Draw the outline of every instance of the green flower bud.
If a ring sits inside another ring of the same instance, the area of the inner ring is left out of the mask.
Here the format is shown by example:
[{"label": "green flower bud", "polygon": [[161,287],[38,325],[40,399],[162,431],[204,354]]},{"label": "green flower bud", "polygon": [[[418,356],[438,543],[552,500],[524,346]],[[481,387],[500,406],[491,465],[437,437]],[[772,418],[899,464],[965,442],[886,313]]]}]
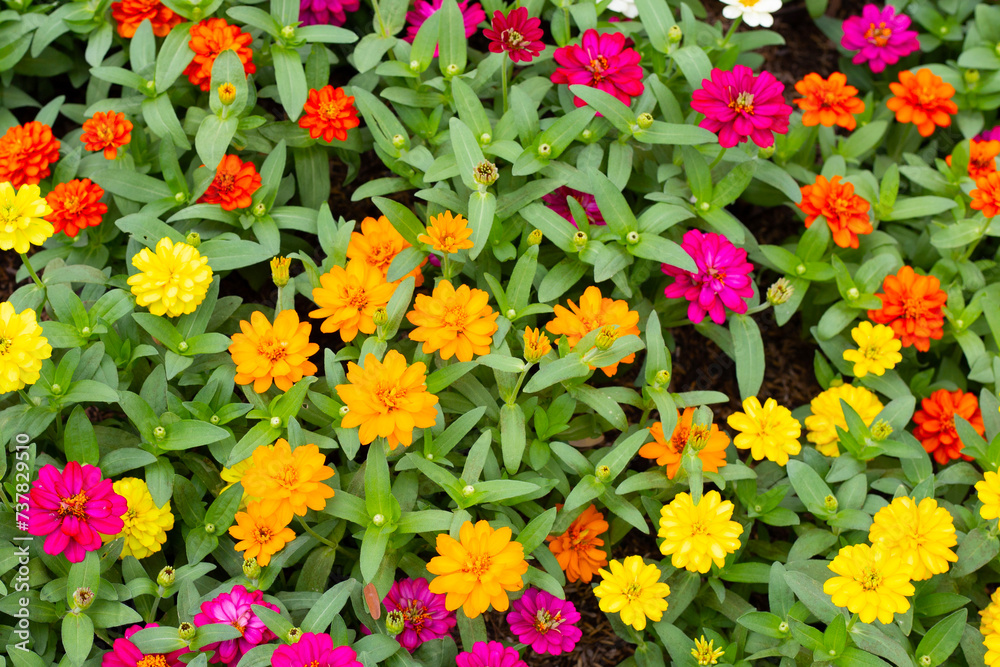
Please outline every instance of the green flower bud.
[{"label": "green flower bud", "polygon": [[975,87],[980,82],[981,76],[979,71],[975,69],[969,69],[964,71],[964,79],[966,84],[970,87]]},{"label": "green flower bud", "polygon": [[472,485],[465,485],[462,490],[462,495],[467,498],[475,493],[475,487]]},{"label": "green flower bud", "polygon": [[153,433],[154,439],[158,441],[162,441],[166,436],[166,429],[162,426],[158,426],[153,429]]},{"label": "green flower bud", "polygon": [[541,230],[535,229],[529,234],[528,239],[528,246],[534,246],[539,245],[543,239],[543,234]]},{"label": "green flower bud", "polygon": [[405,628],[405,618],[403,612],[397,609],[389,612],[386,621],[386,629],[390,636],[395,636],[401,633]]},{"label": "green flower bud", "polygon": [[242,568],[243,572],[246,577],[251,580],[258,580],[261,574],[262,569],[256,558],[252,557],[243,561]]},{"label": "green flower bud", "polygon": [[281,417],[275,416],[270,419],[270,424],[272,428],[279,428],[282,426],[282,422]]},{"label": "green flower bud", "polygon": [[298,643],[301,639],[304,633],[300,628],[294,627],[289,629],[286,635],[286,639],[290,644],[294,644]]},{"label": "green flower bud", "polygon": [[648,113],[643,113],[638,116],[637,121],[638,126],[642,129],[646,129],[650,128],[654,121],[654,119],[652,115]]},{"label": "green flower bud", "polygon": [[597,337],[595,344],[598,350],[603,351],[610,349],[619,335],[616,325],[605,325],[601,330]]},{"label": "green flower bud", "polygon": [[379,513],[372,516],[372,523],[376,526],[381,526],[385,524],[385,518],[383,514]]},{"label": "green flower bud", "polygon": [[668,385],[670,381],[671,377],[671,373],[664,369],[658,371],[655,376],[654,381],[657,386],[664,387]]},{"label": "green flower bud", "polygon": [[546,158],[551,155],[551,145],[547,143],[543,143],[538,146],[537,152],[540,157]]},{"label": "green flower bud", "polygon": [[766,294],[767,301],[773,306],[780,305],[787,302],[794,295],[794,288],[788,280],[782,277],[769,287]]},{"label": "green flower bud", "polygon": [[883,441],[889,438],[893,432],[892,426],[884,419],[879,419],[872,427],[871,432],[873,438],[877,441]]},{"label": "green flower bud", "polygon": [[398,149],[402,149],[406,144],[406,138],[401,134],[397,134],[392,137],[392,143],[394,147]]},{"label": "green flower bud", "polygon": [[295,27],[290,25],[286,25],[281,29],[280,33],[282,38],[286,40],[290,40],[294,38],[296,33]]},{"label": "green flower bud", "polygon": [[95,596],[92,590],[86,587],[80,587],[82,588],[77,588],[73,595],[74,612],[78,613],[85,610],[91,606],[95,600]]},{"label": "green flower bud", "polygon": [[181,341],[178,345],[178,350],[181,352],[186,352],[189,348],[189,344],[185,341]]},{"label": "green flower bud", "polygon": [[605,465],[599,465],[595,470],[595,476],[598,480],[602,482],[606,482],[610,480],[611,476],[611,471],[609,466]]},{"label": "green flower bud", "polygon": [[499,172],[495,164],[486,160],[484,160],[475,167],[473,175],[474,181],[480,185],[489,186],[496,182],[499,176]]},{"label": "green flower bud", "polygon": [[479,143],[482,145],[488,145],[492,140],[491,134],[487,133],[482,133],[479,139]]},{"label": "green flower bud", "polygon": [[186,235],[185,242],[189,245],[196,248],[200,246],[201,241],[200,234],[196,232],[191,232]]},{"label": "green flower bud", "polygon": [[668,42],[671,44],[676,44],[680,42],[683,38],[683,32],[681,28],[677,25],[673,25],[668,31]]},{"label": "green flower bud", "polygon": [[188,622],[182,622],[178,628],[178,634],[181,639],[189,642],[195,638],[197,634],[197,627]]},{"label": "green flower bud", "polygon": [[824,507],[827,511],[832,513],[837,511],[839,507],[839,503],[836,497],[832,495],[827,495],[824,499]]},{"label": "green flower bud", "polygon": [[170,566],[166,566],[157,574],[157,584],[165,588],[169,588],[174,585],[176,572],[174,568]]},{"label": "green flower bud", "polygon": [[579,250],[583,250],[588,242],[588,236],[585,232],[581,231],[577,231],[574,235],[573,239],[573,243],[575,247]]},{"label": "green flower bud", "polygon": [[634,231],[629,231],[626,237],[626,241],[628,245],[634,245],[638,244],[640,240],[640,236],[638,232]]},{"label": "green flower bud", "polygon": [[63,389],[60,384],[56,383],[51,386],[51,393],[55,395],[57,395],[62,394],[63,390]]},{"label": "green flower bud", "polygon": [[372,318],[374,323],[376,327],[381,327],[388,323],[388,317],[386,309],[383,307],[378,307],[374,313]]},{"label": "green flower bud", "polygon": [[776,151],[776,147],[773,143],[772,145],[764,148],[760,149],[758,154],[760,158],[764,159],[768,159],[772,157]]}]

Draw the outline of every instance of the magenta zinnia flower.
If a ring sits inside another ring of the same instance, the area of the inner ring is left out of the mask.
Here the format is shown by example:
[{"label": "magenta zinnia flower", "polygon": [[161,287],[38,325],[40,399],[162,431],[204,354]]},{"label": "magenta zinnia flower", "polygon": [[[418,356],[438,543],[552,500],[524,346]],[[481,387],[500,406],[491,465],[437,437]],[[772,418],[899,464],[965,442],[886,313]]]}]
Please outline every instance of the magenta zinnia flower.
[{"label": "magenta zinnia flower", "polygon": [[511,60],[515,63],[520,61],[529,62],[543,51],[545,47],[541,42],[543,33],[540,27],[540,19],[535,17],[528,17],[527,9],[523,7],[516,7],[506,16],[500,11],[495,11],[492,23],[492,29],[485,29],[483,35],[490,40],[489,50],[494,53],[507,52]]},{"label": "magenta zinnia flower", "polygon": [[[424,22],[442,7],[443,0],[434,0],[430,2],[423,0],[415,0],[414,9],[406,13],[406,19],[408,23],[407,32],[404,41],[412,43]],[[463,0],[457,4],[463,16],[466,38],[471,37],[476,31],[479,24],[486,20],[486,14],[479,3],[470,4],[470,0]],[[434,56],[438,57],[438,51],[436,47]]]},{"label": "magenta zinnia flower", "polygon": [[989,130],[985,130],[974,137],[974,141],[985,141],[1000,140],[1000,126],[996,126]]},{"label": "magenta zinnia flower", "polygon": [[179,660],[179,656],[188,652],[186,647],[167,654],[146,654],[141,651],[129,640],[137,632],[146,629],[160,627],[155,623],[151,623],[144,626],[135,625],[126,630],[124,638],[115,639],[112,650],[102,657],[102,667],[184,667],[185,663]]},{"label": "magenta zinnia flower", "polygon": [[[567,45],[556,50],[553,57],[560,66],[551,76],[552,83],[570,85],[581,84],[600,89],[612,95],[628,106],[631,102],[631,98],[642,94],[644,87],[642,79],[644,73],[639,64],[641,57],[637,51],[626,47],[624,35],[620,33],[600,34],[594,28],[584,31],[580,45]],[[575,97],[574,106],[581,107],[586,104],[580,97]]]},{"label": "magenta zinnia flower", "polygon": [[513,603],[512,610],[507,616],[508,623],[520,642],[531,646],[536,653],[556,655],[572,651],[582,636],[582,632],[575,624],[582,618],[571,601],[559,599],[547,592],[535,589],[528,589],[523,596]]},{"label": "magenta zinnia flower", "polygon": [[428,581],[424,578],[396,580],[383,601],[387,613],[396,610],[402,612],[404,619],[404,631],[395,637],[403,647],[412,653],[423,642],[446,636],[457,623],[454,612],[449,612],[445,607],[446,595],[430,593]]},{"label": "magenta zinnia flower", "polygon": [[875,4],[868,4],[863,8],[861,16],[850,17],[843,22],[843,34],[840,45],[848,51],[858,51],[851,61],[855,64],[861,64],[867,61],[872,72],[881,73],[887,65],[894,65],[902,58],[919,49],[918,32],[907,29],[911,22],[910,18],[904,14],[897,15],[893,6],[887,4],[881,11]]},{"label": "magenta zinnia flower", "polygon": [[474,644],[472,651],[459,653],[456,658],[456,667],[529,667],[521,658],[517,650],[512,647],[505,647],[502,643],[494,641],[492,642],[478,642]]},{"label": "magenta zinnia flower", "polygon": [[560,187],[542,198],[548,207],[576,226],[568,201],[570,197],[577,200],[581,205],[586,213],[589,224],[601,226],[606,224],[604,219],[593,195],[564,186]]},{"label": "magenta zinnia flower", "polygon": [[210,661],[227,665],[234,664],[246,653],[256,646],[274,640],[276,637],[255,614],[251,608],[253,604],[261,605],[276,612],[280,611],[276,605],[263,600],[263,591],[255,590],[251,593],[242,585],[237,585],[228,593],[223,593],[212,600],[202,603],[200,612],[193,618],[196,627],[216,623],[227,624],[237,628],[242,634],[241,638],[208,644],[203,649],[217,652]]},{"label": "magenta zinnia flower", "polygon": [[102,535],[118,535],[124,528],[122,517],[128,510],[126,499],[114,492],[111,479],[102,480],[100,468],[90,465],[81,465],[74,461],[68,463],[62,472],[50,464],[42,467],[38,478],[28,496],[28,532],[35,536],[45,536],[44,551],[50,555],[64,554],[70,563],[82,562],[87,552],[99,549],[102,545]]},{"label": "magenta zinnia flower", "polygon": [[753,286],[749,275],[755,267],[747,261],[747,251],[735,246],[722,235],[714,233],[703,233],[697,230],[690,230],[683,237],[682,248],[693,258],[699,270],[695,273],[664,264],[660,265],[662,272],[675,279],[674,283],[665,288],[665,297],[670,298],[682,297],[689,300],[688,317],[695,324],[702,322],[707,313],[716,324],[724,324],[726,308],[738,314],[746,313],[747,309],[746,298],[753,296]]},{"label": "magenta zinnia flower", "polygon": [[278,646],[271,659],[271,667],[363,667],[362,663],[358,661],[356,652],[348,646],[335,646],[331,636],[326,634],[304,633],[296,644]]},{"label": "magenta zinnia flower", "polygon": [[300,20],[303,25],[327,25],[342,26],[346,23],[346,13],[359,10],[360,0],[300,0]]},{"label": "magenta zinnia flower", "polygon": [[698,126],[718,134],[720,147],[730,148],[751,138],[761,149],[774,145],[774,133],[786,134],[792,108],[785,103],[783,96],[784,85],[768,72],[764,71],[756,77],[750,68],[742,65],[736,65],[732,71],[712,70],[711,79],[702,79],[703,88],[693,92],[691,107],[707,117]]}]

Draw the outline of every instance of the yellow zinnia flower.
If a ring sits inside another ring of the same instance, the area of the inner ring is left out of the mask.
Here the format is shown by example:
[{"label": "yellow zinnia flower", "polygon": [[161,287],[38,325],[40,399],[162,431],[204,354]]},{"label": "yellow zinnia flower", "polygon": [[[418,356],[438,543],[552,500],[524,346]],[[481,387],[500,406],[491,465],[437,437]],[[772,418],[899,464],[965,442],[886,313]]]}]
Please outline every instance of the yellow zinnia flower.
[{"label": "yellow zinnia flower", "polygon": [[[268,565],[272,556],[283,549],[285,545],[295,539],[296,535],[282,516],[276,513],[266,512],[260,502],[250,502],[246,512],[238,512],[235,516],[236,525],[229,527],[229,534],[238,541],[233,549],[243,552],[244,561],[254,557],[261,566]],[[290,521],[291,516],[287,515]]]},{"label": "yellow zinnia flower", "polygon": [[654,565],[644,563],[643,558],[637,555],[625,557],[624,563],[617,560],[610,561],[608,569],[599,569],[602,581],[593,591],[599,599],[599,608],[606,613],[620,613],[621,621],[639,631],[646,627],[647,619],[658,622],[669,605],[665,598],[671,593],[668,584],[659,581],[662,572]]},{"label": "yellow zinnia flower", "polygon": [[310,313],[310,317],[325,318],[320,327],[323,333],[339,332],[345,342],[353,341],[359,331],[366,334],[374,333],[377,327],[372,318],[377,310],[387,305],[398,283],[387,283],[383,274],[377,269],[360,260],[351,260],[345,268],[335,266],[320,278],[321,286],[313,290],[312,297],[318,308]]},{"label": "yellow zinnia flower", "polygon": [[1000,664],[1000,631],[994,626],[991,632],[985,635],[983,643],[988,649],[984,657],[984,662],[987,667],[994,667]]},{"label": "yellow zinnia flower", "polygon": [[401,443],[406,446],[412,444],[413,428],[429,428],[436,422],[438,397],[426,391],[426,367],[421,361],[407,367],[405,356],[394,350],[389,350],[381,363],[372,353],[366,356],[363,368],[352,362],[348,363],[347,379],[349,384],[336,385],[337,394],[349,410],[342,420],[341,428],[359,427],[360,444],[369,444],[377,437],[386,437],[391,450]]},{"label": "yellow zinnia flower", "polygon": [[903,359],[900,353],[902,342],[895,337],[895,333],[891,327],[881,324],[873,325],[869,321],[864,321],[852,330],[851,334],[859,349],[851,349],[843,351],[843,357],[845,361],[854,363],[853,374],[861,379],[870,373],[880,377]]},{"label": "yellow zinnia flower", "polygon": [[322,482],[334,476],[334,470],[326,465],[326,459],[315,444],[302,445],[292,450],[286,439],[278,439],[273,446],[261,446],[256,448],[252,456],[253,464],[243,477],[242,483],[247,494],[260,499],[261,509],[268,514],[278,514],[285,524],[291,522],[292,514],[303,516],[311,509],[319,511],[325,509],[327,499],[334,497],[334,489]]},{"label": "yellow zinnia flower", "polygon": [[13,305],[6,301],[0,304],[0,392],[5,393],[19,390],[36,382],[39,378],[43,360],[50,358],[52,354],[52,348],[37,321],[35,311],[29,308],[17,314]]},{"label": "yellow zinnia flower", "polygon": [[521,544],[511,540],[512,530],[506,526],[494,530],[486,520],[480,520],[474,525],[468,520],[460,527],[459,541],[444,533],[438,534],[436,540],[437,555],[427,564],[427,571],[437,576],[428,585],[432,593],[446,595],[446,610],[452,611],[461,607],[468,618],[472,619],[487,611],[492,606],[497,611],[507,611],[509,604],[507,591],[520,591],[524,584],[522,578],[528,568]]},{"label": "yellow zinnia flower", "polygon": [[153,315],[174,317],[193,312],[204,299],[212,280],[213,272],[207,261],[194,246],[182,242],[174,243],[168,238],[163,238],[157,243],[155,252],[145,247],[132,258],[132,264],[140,271],[128,278],[127,283],[140,306],[147,307]]},{"label": "yellow zinnia flower", "polygon": [[719,658],[725,654],[724,650],[720,648],[718,649],[714,648],[714,640],[706,641],[703,634],[700,638],[695,640],[695,649],[692,649],[691,654],[696,660],[699,666],[717,665]]},{"label": "yellow zinnia flower", "polygon": [[988,520],[1000,517],[1000,476],[997,472],[985,471],[983,480],[975,484],[977,495],[982,504],[979,511],[982,518]]},{"label": "yellow zinnia flower", "polygon": [[240,320],[241,333],[234,334],[228,350],[236,366],[235,382],[240,385],[252,385],[257,394],[266,393],[273,383],[282,391],[286,391],[304,377],[314,375],[318,369],[308,358],[319,351],[319,345],[310,342],[311,324],[300,322],[296,310],[284,310],[277,315],[273,325],[262,312],[254,311],[249,322]]},{"label": "yellow zinnia flower", "polygon": [[996,631],[996,624],[1000,619],[1000,588],[997,588],[992,594],[990,603],[982,610],[978,613],[981,617],[980,626],[980,631],[984,636]]},{"label": "yellow zinnia flower", "polygon": [[439,215],[430,217],[430,224],[426,230],[427,234],[422,234],[417,237],[420,242],[431,245],[434,250],[447,254],[452,254],[464,249],[470,249],[475,245],[469,238],[474,231],[468,226],[468,221],[460,215],[453,215],[449,210]]},{"label": "yellow zinnia flower", "polygon": [[659,537],[664,538],[659,548],[663,554],[672,557],[671,564],[677,568],[685,568],[691,572],[708,573],[713,563],[722,568],[727,555],[739,549],[741,536],[744,531],[742,524],[731,520],[735,507],[731,501],[723,501],[719,492],[712,490],[703,495],[698,504],[694,504],[690,494],[681,492],[661,510]]},{"label": "yellow zinnia flower", "polygon": [[836,429],[836,425],[846,430],[847,426],[840,400],[842,399],[856,411],[866,426],[869,426],[884,407],[875,394],[863,387],[856,387],[849,384],[845,384],[825,390],[810,402],[812,414],[805,419],[805,425],[808,431],[807,439],[814,444],[819,452],[827,456],[836,457],[840,455],[838,444],[839,438]]},{"label": "yellow zinnia flower", "polygon": [[843,547],[828,567],[837,575],[825,581],[823,589],[831,598],[833,604],[858,614],[863,623],[872,623],[876,618],[883,624],[892,623],[895,613],[905,613],[909,608],[910,604],[906,597],[914,594],[915,590],[910,580],[910,566],[901,559],[892,557],[887,549],[879,545],[858,544]]},{"label": "yellow zinnia flower", "polygon": [[525,360],[531,363],[536,363],[551,351],[552,347],[549,338],[539,329],[534,329],[526,327],[523,335],[524,349],[524,356]]},{"label": "yellow zinnia flower", "polygon": [[749,397],[742,402],[744,412],[737,412],[727,417],[727,422],[730,427],[740,432],[734,439],[734,443],[738,449],[750,449],[752,459],[759,461],[765,459],[773,461],[782,466],[786,465],[791,455],[797,455],[800,451],[801,424],[794,418],[789,410],[769,397],[762,407],[757,397]]},{"label": "yellow zinnia flower", "polygon": [[32,245],[40,246],[54,234],[54,226],[44,218],[54,212],[41,194],[38,185],[23,185],[16,190],[10,182],[0,182],[0,250],[14,250],[19,253],[26,253]]},{"label": "yellow zinnia flower", "polygon": [[160,551],[166,540],[166,532],[174,527],[174,518],[168,501],[161,507],[157,507],[145,481],[137,478],[124,478],[113,483],[113,488],[116,493],[126,499],[128,508],[126,513],[122,517],[124,524],[123,532],[113,538],[124,537],[124,546],[120,557],[133,556],[139,560]]},{"label": "yellow zinnia flower", "polygon": [[[591,332],[607,325],[616,325],[615,337],[641,334],[638,326],[639,316],[638,312],[630,310],[627,301],[602,297],[600,289],[595,286],[590,286],[584,291],[578,307],[572,300],[568,301],[568,309],[560,305],[553,306],[555,318],[546,324],[547,331],[554,335],[565,335],[571,349],[584,337]],[[619,363],[632,363],[636,356],[632,353],[621,359],[621,361],[601,369],[609,378],[615,374]]]},{"label": "yellow zinnia flower", "polygon": [[914,581],[920,581],[948,571],[950,562],[957,562],[957,556],[951,549],[957,542],[952,515],[932,498],[925,498],[918,503],[911,497],[898,497],[875,514],[869,535],[869,541],[873,544],[879,544],[887,549],[891,557],[900,559],[912,568],[910,578]]},{"label": "yellow zinnia flower", "polygon": [[447,360],[454,356],[460,361],[471,361],[475,355],[488,355],[493,335],[498,329],[496,322],[499,313],[493,311],[488,303],[489,297],[485,291],[470,288],[462,283],[456,290],[449,280],[441,280],[434,289],[431,296],[417,295],[414,302],[414,309],[407,314],[408,321],[417,327],[408,334],[410,339],[423,343],[422,351],[427,354],[440,350],[441,359]]}]

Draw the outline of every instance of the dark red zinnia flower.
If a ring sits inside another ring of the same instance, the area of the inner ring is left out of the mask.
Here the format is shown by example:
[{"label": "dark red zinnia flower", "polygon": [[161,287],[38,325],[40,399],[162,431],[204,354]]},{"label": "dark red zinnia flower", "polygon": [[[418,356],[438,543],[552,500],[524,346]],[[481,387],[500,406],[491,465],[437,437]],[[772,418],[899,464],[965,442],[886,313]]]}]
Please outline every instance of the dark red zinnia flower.
[{"label": "dark red zinnia flower", "polygon": [[546,46],[540,42],[543,34],[540,28],[540,19],[535,17],[529,17],[526,7],[517,7],[510,11],[506,17],[501,11],[495,11],[492,22],[492,29],[486,29],[483,34],[490,40],[489,50],[494,53],[502,53],[506,51],[513,62],[529,62],[543,51]]}]

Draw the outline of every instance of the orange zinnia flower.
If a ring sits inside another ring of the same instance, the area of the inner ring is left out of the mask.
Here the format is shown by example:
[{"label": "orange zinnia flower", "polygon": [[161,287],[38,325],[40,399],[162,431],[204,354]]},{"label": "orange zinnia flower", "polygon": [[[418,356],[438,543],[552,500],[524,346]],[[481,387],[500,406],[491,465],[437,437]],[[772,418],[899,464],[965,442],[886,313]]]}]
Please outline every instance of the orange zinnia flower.
[{"label": "orange zinnia flower", "polygon": [[813,185],[806,185],[801,188],[802,201],[796,205],[806,214],[805,225],[808,229],[819,216],[823,215],[833,234],[834,243],[843,248],[859,248],[858,235],[870,234],[873,230],[868,213],[871,204],[855,193],[853,185],[848,182],[842,182],[840,176],[834,176],[829,181],[820,174]]},{"label": "orange zinnia flower", "polygon": [[354,97],[345,95],[343,89],[327,85],[320,89],[310,89],[307,101],[304,106],[304,114],[299,120],[299,127],[308,130],[311,138],[316,139],[322,137],[324,141],[331,142],[335,139],[345,142],[347,138],[347,130],[358,127],[360,123],[354,104]]},{"label": "orange zinnia flower", "polygon": [[803,112],[802,122],[804,126],[822,125],[828,127],[838,125],[852,131],[856,126],[855,114],[864,113],[865,103],[856,97],[858,93],[857,87],[846,85],[846,76],[839,72],[833,72],[828,79],[823,79],[818,73],[811,73],[795,84],[796,91],[805,97],[793,100]]},{"label": "orange zinnia flower", "polygon": [[916,274],[911,266],[903,266],[896,275],[887,275],[883,283],[883,293],[877,293],[883,304],[881,309],[868,311],[868,317],[873,323],[889,325],[900,338],[904,347],[914,346],[918,351],[928,351],[931,339],[938,340],[942,339],[944,318],[942,309],[947,300],[947,295],[940,287],[940,282],[935,276],[923,276]]},{"label": "orange zinnia flower", "polygon": [[726,465],[726,450],[731,439],[713,423],[710,427],[702,425],[692,425],[695,409],[690,407],[684,410],[683,414],[679,413],[676,426],[669,440],[664,437],[662,422],[655,422],[649,430],[655,441],[645,444],[639,451],[639,455],[647,459],[655,459],[657,465],[665,466],[667,477],[673,480],[681,466],[684,453],[688,445],[695,447],[702,462],[702,467],[705,472],[716,472]]},{"label": "orange zinnia flower", "polygon": [[201,203],[218,204],[225,210],[230,211],[240,208],[246,208],[252,205],[252,196],[261,186],[261,177],[251,161],[243,162],[237,155],[226,155],[217,167],[216,176],[206,191],[198,201]]},{"label": "orange zinnia flower", "polygon": [[598,570],[607,565],[607,556],[603,548],[604,542],[599,536],[608,531],[609,525],[595,506],[591,505],[572,523],[567,531],[556,537],[547,537],[549,549],[556,557],[569,582],[582,581],[589,584]]},{"label": "orange zinnia flower", "polygon": [[[639,313],[630,310],[626,301],[603,298],[598,287],[590,285],[581,296],[579,306],[568,300],[569,309],[559,305],[554,306],[555,318],[546,324],[547,331],[554,335],[565,335],[571,349],[585,336],[592,331],[608,325],[614,325],[618,327],[615,332],[616,337],[628,335],[639,335],[640,331],[638,327]],[[619,362],[601,369],[609,378],[615,374],[619,363],[632,363],[635,358],[634,352],[625,357]]]},{"label": "orange zinnia flower", "polygon": [[434,250],[447,254],[455,253],[460,250],[473,248],[474,244],[469,238],[473,232],[466,219],[461,214],[453,215],[449,210],[439,215],[430,217],[430,223],[426,229],[426,234],[418,235],[418,241],[431,245]]},{"label": "orange zinnia flower", "polygon": [[259,394],[266,392],[273,382],[281,391],[286,391],[305,376],[313,376],[319,369],[307,359],[319,350],[319,345],[308,342],[312,324],[300,322],[295,310],[284,310],[277,315],[273,325],[263,313],[254,310],[249,321],[240,321],[241,332],[232,335],[232,342],[228,349],[237,368],[235,382],[240,385],[253,384],[254,391]]},{"label": "orange zinnia flower", "polygon": [[81,140],[85,145],[85,149],[89,151],[103,151],[105,159],[114,160],[117,156],[117,149],[130,143],[133,124],[127,120],[124,113],[108,112],[96,112],[92,118],[84,122]]},{"label": "orange zinnia flower", "polygon": [[158,0],[123,0],[111,4],[112,16],[117,23],[117,33],[124,38],[132,38],[143,20],[150,20],[154,36],[165,37],[173,27],[185,20],[181,16],[176,14]]},{"label": "orange zinnia flower", "polygon": [[[360,259],[379,270],[383,276],[387,276],[389,268],[393,260],[402,250],[411,246],[392,225],[384,215],[376,219],[371,217],[363,218],[361,225],[361,232],[352,232],[347,251],[347,259]],[[427,262],[426,258],[420,265],[407,275],[404,279],[411,276],[415,277],[415,287],[421,286],[424,281],[421,268]]]},{"label": "orange zinnia flower", "polygon": [[15,189],[25,184],[34,185],[50,175],[49,166],[59,160],[60,141],[54,137],[50,127],[37,121],[32,121],[25,124],[10,127],[0,140],[0,182],[9,181]]},{"label": "orange zinnia flower", "polygon": [[[969,176],[975,181],[989,174],[997,171],[996,164],[996,159],[1000,152],[1000,141],[995,140],[985,141],[971,140],[970,145],[969,163],[967,169]],[[948,155],[945,159],[949,167],[952,165],[952,156]]]},{"label": "orange zinnia flower", "polygon": [[970,208],[981,211],[986,218],[994,218],[1000,210],[1000,172],[992,172],[980,177],[976,179],[977,188],[972,190],[970,194],[972,198]]},{"label": "orange zinnia flower", "polygon": [[929,69],[923,68],[915,73],[906,70],[899,73],[899,82],[888,84],[895,96],[887,99],[887,107],[895,113],[897,122],[915,124],[921,137],[929,137],[934,131],[936,126],[947,127],[951,124],[951,116],[958,112],[957,104],[951,100],[956,91],[952,85],[944,82],[942,78],[934,74]]},{"label": "orange zinnia flower", "polygon": [[551,351],[552,347],[549,338],[539,329],[534,329],[526,327],[523,335],[524,349],[524,359],[530,363],[536,363]]},{"label": "orange zinnia flower", "polygon": [[233,50],[243,64],[245,75],[253,74],[257,69],[252,59],[253,53],[249,46],[253,37],[236,26],[228,24],[226,20],[221,18],[210,18],[191,26],[190,31],[191,38],[189,44],[195,55],[183,72],[193,85],[200,87],[202,91],[209,92],[212,70],[216,58],[223,50]]},{"label": "orange zinnia flower", "polygon": [[237,542],[234,549],[242,552],[245,560],[255,558],[262,567],[268,565],[272,556],[281,550],[297,536],[288,526],[289,521],[282,521],[283,517],[275,513],[266,512],[260,502],[250,502],[246,512],[237,512],[235,516],[236,525],[230,527],[228,532]]},{"label": "orange zinnia flower", "polygon": [[359,332],[370,334],[377,330],[373,318],[377,309],[385,307],[395,291],[397,283],[387,283],[384,276],[375,268],[360,260],[351,260],[346,267],[333,266],[330,271],[320,277],[321,286],[312,290],[312,299],[319,308],[309,313],[312,318],[325,318],[321,325],[321,331],[325,333],[339,332],[344,342],[352,342]]},{"label": "orange zinnia flower", "polygon": [[305,444],[292,449],[286,439],[278,439],[273,446],[257,446],[252,455],[253,463],[241,479],[246,495],[260,499],[263,512],[270,514],[277,514],[284,523],[290,522],[293,515],[305,516],[309,509],[320,511],[326,507],[327,500],[335,495],[334,489],[323,482],[334,476],[334,470],[326,464],[326,458],[315,444]]},{"label": "orange zinnia flower", "polygon": [[964,446],[955,428],[954,420],[956,415],[966,419],[981,437],[985,432],[984,424],[975,394],[957,390],[953,392],[942,389],[932,393],[930,397],[922,400],[921,407],[913,416],[913,421],[918,425],[913,434],[921,443],[926,451],[931,454],[939,464],[944,464],[951,460],[961,458],[969,461],[973,458],[960,453]]},{"label": "orange zinnia flower", "polygon": [[406,314],[408,321],[418,327],[409,333],[409,339],[423,343],[422,351],[427,354],[440,350],[441,358],[447,360],[454,356],[460,361],[471,361],[474,356],[488,354],[494,333],[499,329],[496,320],[499,314],[488,305],[489,296],[485,291],[471,288],[462,283],[456,291],[450,281],[442,279],[434,289],[431,296],[420,294],[416,296],[413,310]]},{"label": "orange zinnia flower", "polygon": [[75,179],[66,183],[59,183],[45,198],[53,212],[45,218],[54,226],[54,233],[64,232],[68,237],[75,237],[81,229],[99,225],[108,209],[107,205],[99,201],[105,193],[101,187],[87,179]]}]

